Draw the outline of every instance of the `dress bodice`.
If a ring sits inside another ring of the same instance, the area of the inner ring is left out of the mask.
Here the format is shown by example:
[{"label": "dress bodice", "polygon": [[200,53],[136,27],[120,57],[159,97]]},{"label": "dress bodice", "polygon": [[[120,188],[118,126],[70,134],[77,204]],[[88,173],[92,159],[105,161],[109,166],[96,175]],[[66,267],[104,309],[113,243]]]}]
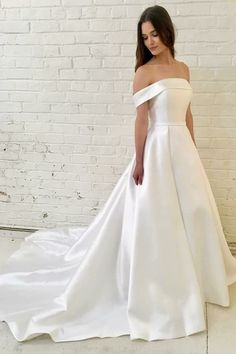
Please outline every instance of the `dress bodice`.
[{"label": "dress bodice", "polygon": [[136,108],[147,100],[149,105],[149,113],[150,121],[151,125],[179,125],[186,125],[186,112],[192,96],[192,89],[189,83],[186,79],[182,78],[176,78],[172,77],[159,80],[136,92],[133,96],[133,100]]}]

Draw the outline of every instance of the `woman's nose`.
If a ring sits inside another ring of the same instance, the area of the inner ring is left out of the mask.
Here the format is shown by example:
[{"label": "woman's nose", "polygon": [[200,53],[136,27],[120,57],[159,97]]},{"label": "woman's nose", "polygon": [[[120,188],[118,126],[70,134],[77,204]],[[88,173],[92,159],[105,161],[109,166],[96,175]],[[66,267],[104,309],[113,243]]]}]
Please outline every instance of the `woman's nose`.
[{"label": "woman's nose", "polygon": [[149,38],[148,41],[149,47],[153,42],[152,38]]}]

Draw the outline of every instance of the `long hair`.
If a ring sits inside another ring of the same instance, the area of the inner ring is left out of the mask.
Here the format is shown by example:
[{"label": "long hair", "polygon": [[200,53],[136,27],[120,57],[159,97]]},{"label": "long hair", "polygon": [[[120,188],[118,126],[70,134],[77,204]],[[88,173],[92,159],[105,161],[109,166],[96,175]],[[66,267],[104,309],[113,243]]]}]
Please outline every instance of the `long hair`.
[{"label": "long hair", "polygon": [[141,15],[137,27],[137,41],[136,56],[135,73],[139,66],[140,67],[150,60],[153,56],[146,46],[144,44],[142,36],[142,31],[141,27],[142,23],[147,21],[151,22],[153,26],[156,30],[162,42],[169,48],[174,59],[175,57],[175,50],[174,46],[175,40],[175,31],[174,26],[170,17],[167,11],[164,7],[157,5],[150,7],[146,8]]}]

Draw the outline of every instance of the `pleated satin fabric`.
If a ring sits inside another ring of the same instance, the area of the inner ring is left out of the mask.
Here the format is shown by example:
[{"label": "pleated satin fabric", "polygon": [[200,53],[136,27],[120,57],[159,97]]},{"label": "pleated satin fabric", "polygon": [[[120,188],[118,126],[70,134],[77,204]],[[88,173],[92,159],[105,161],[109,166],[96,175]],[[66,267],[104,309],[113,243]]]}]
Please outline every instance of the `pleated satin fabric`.
[{"label": "pleated satin fabric", "polygon": [[144,152],[144,176],[142,185],[136,185],[133,178],[135,163],[135,154],[131,159],[103,207],[88,227],[63,227],[51,229],[41,229],[26,237],[18,250],[11,255],[0,269],[0,320],[6,322],[17,341],[26,341],[47,332],[54,342],[75,341],[93,337],[116,337],[129,334],[131,340],[142,339],[149,341],[182,337],[206,330],[205,311],[205,301],[227,307],[230,303],[228,286],[236,281],[236,260],[232,255],[226,242],[215,200],[208,179],[185,121],[187,107],[190,102],[193,91],[188,81],[181,78],[167,78],[158,81],[133,94],[135,108],[148,100],[150,122]]}]

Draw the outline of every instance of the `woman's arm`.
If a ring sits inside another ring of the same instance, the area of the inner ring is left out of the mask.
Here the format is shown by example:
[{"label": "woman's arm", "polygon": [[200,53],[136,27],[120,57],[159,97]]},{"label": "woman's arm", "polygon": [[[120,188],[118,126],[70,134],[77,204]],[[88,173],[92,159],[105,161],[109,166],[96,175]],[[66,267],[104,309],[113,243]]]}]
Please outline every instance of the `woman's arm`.
[{"label": "woman's arm", "polygon": [[[143,156],[145,143],[147,134],[148,126],[148,116],[146,112],[147,108],[146,109],[147,102],[146,102],[139,106],[138,113],[135,120],[135,141],[136,159],[136,163],[143,163]],[[140,107],[143,106],[145,107]]]},{"label": "woman's arm", "polygon": [[[142,184],[143,174],[144,173],[143,168],[143,162],[145,142],[146,140],[148,128],[148,102],[146,101],[140,105],[136,108],[135,131],[135,140],[136,160],[136,164],[133,176],[136,184]],[[145,87],[150,83],[147,80],[148,76],[146,71],[144,67],[139,67],[136,72],[133,83],[133,94]]]},{"label": "woman's arm", "polygon": [[189,130],[193,141],[196,147],[195,136],[194,138],[193,123],[193,119],[191,111],[190,104],[189,104],[186,114],[186,124]]},{"label": "woman's arm", "polygon": [[[193,119],[191,111],[191,103],[189,103],[189,105],[187,109],[186,116],[186,124],[189,130],[193,141],[195,145],[196,146],[194,134]],[[188,67],[184,62],[185,73],[187,77],[188,82],[190,83],[190,72]]]}]

